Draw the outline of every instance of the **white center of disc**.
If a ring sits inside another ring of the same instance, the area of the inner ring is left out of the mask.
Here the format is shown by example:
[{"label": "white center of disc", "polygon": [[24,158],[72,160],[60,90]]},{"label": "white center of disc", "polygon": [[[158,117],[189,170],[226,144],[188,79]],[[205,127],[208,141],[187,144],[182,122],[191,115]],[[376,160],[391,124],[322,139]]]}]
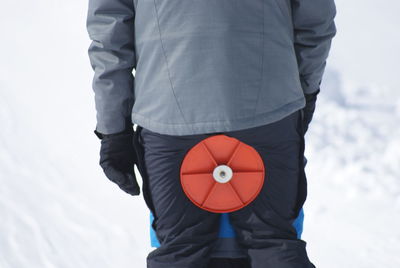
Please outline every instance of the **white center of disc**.
[{"label": "white center of disc", "polygon": [[233,173],[231,168],[229,166],[225,165],[220,165],[216,167],[213,172],[213,176],[216,181],[220,183],[226,183],[230,181],[232,177]]}]

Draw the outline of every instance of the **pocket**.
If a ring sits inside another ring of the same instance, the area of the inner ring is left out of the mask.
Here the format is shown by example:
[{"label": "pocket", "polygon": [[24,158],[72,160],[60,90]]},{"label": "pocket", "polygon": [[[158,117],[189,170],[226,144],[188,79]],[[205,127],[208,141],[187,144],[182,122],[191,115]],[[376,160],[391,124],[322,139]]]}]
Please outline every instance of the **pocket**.
[{"label": "pocket", "polygon": [[304,118],[304,111],[303,109],[299,109],[297,112],[297,125],[296,129],[300,137],[300,138],[304,138],[304,124],[303,126]]},{"label": "pocket", "polygon": [[154,221],[155,223],[156,217],[154,206],[152,200],[149,189],[149,180],[148,175],[146,171],[146,168],[144,158],[144,148],[142,144],[142,141],[141,132],[143,129],[141,126],[137,125],[136,131],[135,131],[133,140],[137,157],[137,167],[142,178],[142,187],[143,197],[147,206],[153,215],[155,220]]},{"label": "pocket", "polygon": [[299,110],[298,123],[298,129],[297,127],[300,137],[300,148],[298,157],[299,161],[298,160],[299,166],[299,174],[298,189],[297,200],[295,208],[295,216],[299,215],[300,211],[304,204],[306,200],[307,196],[307,179],[305,171],[305,168],[307,161],[304,154],[305,150],[305,143],[303,122],[303,109]]}]

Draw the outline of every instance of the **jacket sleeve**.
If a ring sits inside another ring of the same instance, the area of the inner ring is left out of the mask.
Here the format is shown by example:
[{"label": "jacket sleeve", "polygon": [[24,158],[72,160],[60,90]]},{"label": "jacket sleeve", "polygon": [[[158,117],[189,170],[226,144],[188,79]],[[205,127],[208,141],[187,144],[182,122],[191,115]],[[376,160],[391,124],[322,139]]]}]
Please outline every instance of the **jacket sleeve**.
[{"label": "jacket sleeve", "polygon": [[88,51],[91,66],[94,71],[94,75],[92,83],[92,87],[95,94],[95,102],[97,123],[96,130],[104,134],[113,134],[124,130],[131,121],[130,117],[134,101],[134,77],[132,72],[136,65],[134,39],[134,22],[135,12],[133,0],[89,0],[89,5],[86,24],[88,33],[91,41]]},{"label": "jacket sleeve", "polygon": [[302,87],[305,94],[310,94],[318,90],[321,82],[330,48],[332,39],[336,34],[336,27],[334,21],[336,14],[336,8],[334,0],[292,0],[292,12],[294,31],[294,44],[299,70]]}]

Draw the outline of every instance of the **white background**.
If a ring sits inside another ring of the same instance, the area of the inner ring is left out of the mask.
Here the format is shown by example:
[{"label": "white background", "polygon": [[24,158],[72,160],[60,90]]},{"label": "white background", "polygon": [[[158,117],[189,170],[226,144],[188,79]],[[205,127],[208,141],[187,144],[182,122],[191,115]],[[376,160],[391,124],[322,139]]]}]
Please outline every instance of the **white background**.
[{"label": "white background", "polygon": [[[87,1],[34,0],[6,0],[1,3],[0,34],[0,268],[110,268],[145,268],[145,258],[150,250],[149,235],[149,213],[142,197],[130,197],[106,179],[98,165],[99,142],[93,133],[95,122],[94,97],[91,87],[92,72],[86,50],[90,43],[86,30]],[[400,267],[400,181],[400,82],[398,65],[400,61],[399,0],[337,0],[337,35],[334,40],[314,119],[306,136],[307,173],[309,194],[305,206],[305,227],[303,238],[307,243],[308,254],[317,267],[330,268],[344,267],[369,268],[381,267],[392,268]]]}]

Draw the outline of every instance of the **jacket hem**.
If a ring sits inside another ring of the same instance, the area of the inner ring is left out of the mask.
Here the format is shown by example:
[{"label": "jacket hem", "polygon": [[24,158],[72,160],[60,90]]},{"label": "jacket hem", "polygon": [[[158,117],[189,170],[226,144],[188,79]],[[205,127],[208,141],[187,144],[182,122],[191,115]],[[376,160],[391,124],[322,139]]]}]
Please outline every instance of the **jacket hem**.
[{"label": "jacket hem", "polygon": [[262,113],[255,114],[254,116],[228,120],[205,122],[168,124],[152,121],[151,119],[137,113],[132,112],[132,122],[159,134],[183,136],[184,135],[193,135],[234,131],[255,127],[275,122],[304,107],[305,105],[305,99],[303,95],[302,97],[284,105],[274,110]]}]

